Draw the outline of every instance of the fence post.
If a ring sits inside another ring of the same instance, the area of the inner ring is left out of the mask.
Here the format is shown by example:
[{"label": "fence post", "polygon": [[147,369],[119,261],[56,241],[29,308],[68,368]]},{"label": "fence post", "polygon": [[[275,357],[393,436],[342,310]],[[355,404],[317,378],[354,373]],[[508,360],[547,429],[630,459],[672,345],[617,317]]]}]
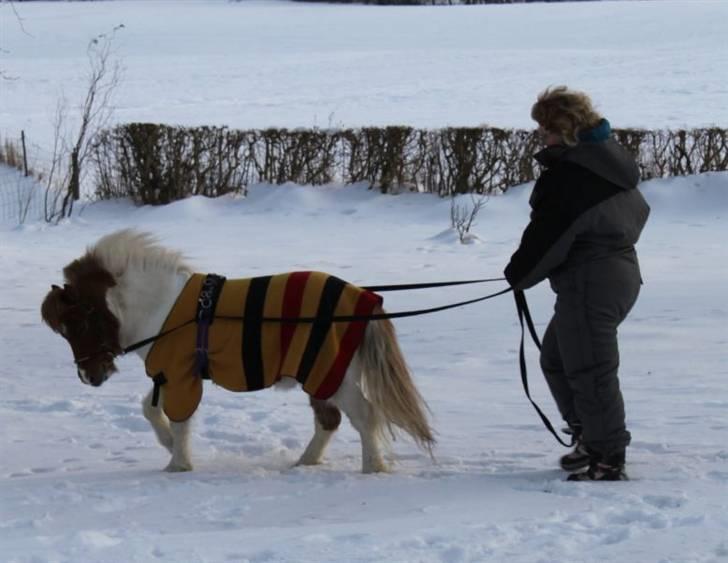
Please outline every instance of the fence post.
[{"label": "fence post", "polygon": [[79,165],[78,152],[75,148],[71,154],[71,174],[69,190],[72,194],[73,200],[78,201],[80,197],[80,172]]},{"label": "fence post", "polygon": [[29,174],[28,172],[27,157],[26,144],[25,139],[25,135],[24,130],[21,130],[21,140],[23,155],[24,175],[26,178]]}]

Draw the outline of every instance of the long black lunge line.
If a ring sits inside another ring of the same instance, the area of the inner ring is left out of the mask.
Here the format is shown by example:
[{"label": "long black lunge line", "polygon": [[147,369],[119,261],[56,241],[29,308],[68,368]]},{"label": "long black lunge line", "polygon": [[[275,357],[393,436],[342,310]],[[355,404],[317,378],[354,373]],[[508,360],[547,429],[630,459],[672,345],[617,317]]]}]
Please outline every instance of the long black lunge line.
[{"label": "long black lunge line", "polygon": [[[446,305],[425,309],[367,315],[349,315],[328,317],[327,322],[342,322],[371,321],[400,318],[428,314],[446,310],[471,304],[490,299],[512,291],[510,287],[503,290],[477,298]],[[194,322],[194,318],[180,325],[132,344],[123,349],[124,354],[134,351]],[[318,317],[260,317],[262,322],[274,322],[295,324],[300,323],[314,323]],[[245,316],[227,316],[215,315],[215,319],[245,321]],[[439,283],[451,284],[459,282],[441,282]],[[464,282],[468,283],[478,283],[476,282]]]},{"label": "long black lunge line", "polygon": [[[541,346],[527,303],[524,293],[517,289],[514,294],[518,316],[521,327],[521,333],[519,359],[522,382],[526,396],[537,412],[546,428],[551,432],[558,442],[566,447],[571,447],[575,444],[573,436],[570,444],[560,438],[550,421],[531,397],[527,379],[527,367],[525,357],[525,331],[527,327],[533,341],[540,350]],[[514,290],[510,287],[503,290],[477,298],[442,306],[419,310],[367,315],[357,315],[335,316],[329,317],[326,321],[337,322],[373,321],[388,319],[402,318],[433,313],[463,306],[487,300],[504,294]],[[485,279],[450,282],[434,282],[418,284],[410,284],[375,286],[371,286],[364,288],[370,291],[392,291],[414,289],[419,289],[500,281],[504,278],[491,278]],[[123,354],[136,350],[194,322],[194,318],[178,326],[130,345],[124,349]],[[318,317],[261,317],[262,322],[297,323],[315,323]],[[245,321],[246,316],[214,316],[220,319]]]},{"label": "long black lunge line", "polygon": [[411,284],[396,284],[373,286],[365,286],[361,288],[374,292],[399,291],[408,290],[412,290],[452,286],[466,285],[471,284],[486,283],[498,281],[503,281],[507,278],[501,277],[499,278],[491,278],[471,280],[438,282],[431,282]]},{"label": "long black lunge line", "polygon": [[519,359],[522,382],[527,397],[537,412],[546,428],[550,431],[559,443],[566,447],[573,447],[575,443],[575,436],[572,435],[571,443],[564,442],[555,430],[552,424],[536,403],[531,397],[527,379],[527,367],[525,357],[525,330],[527,326],[532,339],[540,351],[541,345],[530,314],[524,292],[520,290],[514,290],[514,296],[519,320],[521,327],[521,333]]}]

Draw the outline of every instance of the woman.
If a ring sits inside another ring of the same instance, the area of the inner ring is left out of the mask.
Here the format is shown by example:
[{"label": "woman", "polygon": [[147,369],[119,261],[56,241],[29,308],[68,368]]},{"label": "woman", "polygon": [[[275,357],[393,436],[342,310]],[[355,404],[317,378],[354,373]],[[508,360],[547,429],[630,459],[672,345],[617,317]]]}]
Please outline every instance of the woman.
[{"label": "woman", "polygon": [[555,311],[543,337],[540,364],[560,412],[576,439],[576,449],[561,458],[561,467],[568,471],[587,470],[570,474],[568,481],[625,480],[625,449],[631,439],[625,425],[624,405],[617,375],[619,363],[617,329],[636,301],[641,283],[640,271],[634,246],[649,215],[649,208],[637,188],[639,172],[633,157],[612,138],[610,124],[595,111],[588,96],[562,86],[543,91],[532,108],[531,116],[538,124],[547,147],[534,156],[544,168],[534,187],[530,200],[532,212],[520,244],[504,272],[513,289],[524,290],[548,278],[556,297]]}]

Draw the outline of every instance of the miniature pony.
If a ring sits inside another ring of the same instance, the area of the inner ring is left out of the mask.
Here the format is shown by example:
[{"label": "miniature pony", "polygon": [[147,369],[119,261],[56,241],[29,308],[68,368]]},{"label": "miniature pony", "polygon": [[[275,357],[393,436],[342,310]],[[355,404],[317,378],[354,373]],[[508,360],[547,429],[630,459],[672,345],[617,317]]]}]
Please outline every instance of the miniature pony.
[{"label": "miniature pony", "polygon": [[[82,256],[64,268],[64,287],[52,286],[41,307],[43,320],[70,343],[81,382],[99,387],[117,370],[114,361],[125,349],[150,337],[155,339],[135,350],[149,370],[148,356],[158,342],[162,344],[176,328],[168,332],[166,323],[179,297],[195,276],[179,252],[162,247],[148,234],[126,229],[104,236]],[[359,320],[361,338],[346,365],[336,389],[330,389],[327,396],[310,395],[310,403],[314,412],[314,434],[297,463],[303,465],[320,464],[326,447],[340,423],[342,410],[360,435],[362,450],[362,472],[367,473],[387,471],[381,449],[382,443],[397,427],[409,435],[418,445],[431,454],[434,438],[426,416],[427,407],[414,383],[402,354],[391,321],[382,318],[368,322]],[[171,402],[172,388],[167,389],[155,378],[155,387],[142,401],[143,414],[150,423],[159,441],[171,454],[171,459],[165,470],[172,472],[192,470],[189,451],[189,419],[171,419],[164,411],[176,412],[165,408],[165,395]],[[295,373],[284,373],[274,385],[285,388],[295,386]],[[245,321],[242,317],[212,325],[219,331]],[[378,300],[370,309],[372,315],[382,315],[383,311]],[[195,330],[194,318],[180,330]],[[195,350],[180,350],[180,354],[195,355]],[[201,396],[201,382],[190,382],[199,387]]]}]

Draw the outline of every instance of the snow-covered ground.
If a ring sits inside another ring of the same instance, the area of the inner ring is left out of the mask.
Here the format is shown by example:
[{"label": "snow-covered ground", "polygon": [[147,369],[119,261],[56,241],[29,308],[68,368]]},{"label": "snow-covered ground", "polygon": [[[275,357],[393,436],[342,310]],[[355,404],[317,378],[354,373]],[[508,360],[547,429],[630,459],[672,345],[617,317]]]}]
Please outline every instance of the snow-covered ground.
[{"label": "snow-covered ground", "polygon": [[[572,485],[555,465],[562,450],[543,427],[523,394],[517,368],[518,325],[510,296],[430,316],[395,322],[419,387],[430,404],[439,441],[435,463],[406,440],[394,442],[395,471],[390,475],[361,476],[358,437],[346,423],[333,443],[324,466],[291,468],[310,436],[312,418],[304,393],[267,391],[241,396],[208,387],[193,428],[195,473],[167,474],[160,471],[168,460],[140,413],[139,402],[150,386],[138,358],[123,358],[120,372],[98,390],[82,385],[77,379],[67,344],[40,322],[39,305],[51,283],[61,282],[60,269],[104,233],[130,226],[155,232],[166,245],[183,249],[200,270],[240,276],[319,268],[360,284],[372,284],[498,276],[516,244],[527,217],[527,185],[488,201],[475,230],[481,242],[463,246],[444,234],[449,222],[449,202],[425,194],[383,196],[362,187],[256,186],[247,199],[190,199],[160,208],[136,208],[123,201],[89,206],[80,216],[57,227],[34,224],[0,231],[1,342],[0,423],[3,427],[0,464],[0,560],[15,562],[395,561],[400,562],[520,561],[719,562],[728,558],[728,376],[726,222],[728,218],[728,172],[690,178],[652,181],[642,187],[654,211],[639,246],[645,281],[642,297],[621,330],[622,382],[634,442],[628,452],[630,483]],[[502,288],[494,286],[386,294],[385,305],[393,311],[443,304]],[[557,419],[531,346],[529,357],[533,394],[553,419]],[[545,284],[528,293],[540,331],[548,319],[553,299]]]},{"label": "snow-covered ground", "polygon": [[[237,395],[208,387],[193,428],[193,474],[163,474],[167,458],[140,413],[139,402],[150,386],[139,359],[122,358],[119,372],[99,390],[80,385],[66,343],[40,322],[39,306],[51,283],[61,282],[61,268],[103,234],[129,226],[154,232],[164,244],[184,250],[200,270],[239,276],[318,268],[362,285],[497,276],[515,248],[528,215],[528,185],[491,199],[479,215],[476,244],[460,245],[448,231],[450,202],[419,193],[385,197],[364,187],[253,186],[248,198],[190,199],[159,208],[136,208],[124,201],[93,204],[56,228],[31,220],[19,228],[12,214],[0,221],[0,559],[7,563],[212,562],[562,562],[719,563],[728,561],[728,312],[725,296],[728,279],[728,172],[643,183],[653,213],[638,247],[645,281],[641,298],[621,330],[621,378],[633,441],[628,453],[629,483],[570,484],[555,464],[563,451],[544,428],[522,392],[517,363],[518,328],[512,299],[507,296],[461,309],[396,321],[402,345],[432,412],[439,442],[434,463],[406,440],[395,441],[393,474],[361,476],[358,436],[344,423],[322,467],[292,468],[310,436],[312,417],[302,392]],[[124,22],[117,49],[127,72],[118,92],[115,119],[231,125],[237,127],[401,123],[426,126],[483,123],[529,127],[528,111],[536,93],[548,84],[567,83],[590,91],[616,126],[728,125],[727,1],[650,1],[410,9],[252,2],[181,2],[15,3],[28,36],[21,31],[7,3],[0,3],[0,69],[17,80],[0,80],[0,133],[25,128],[31,140],[47,148],[58,91],[80,101],[87,39]],[[473,297],[504,286],[499,285],[386,294],[385,306],[392,311],[427,307]],[[535,349],[528,347],[532,393],[555,423],[558,417],[539,373]],[[544,283],[528,295],[540,331],[548,320],[554,298]],[[2,173],[0,187],[11,185],[17,200],[17,173]]]},{"label": "snow-covered ground", "polygon": [[114,43],[125,72],[115,98],[117,120],[230,126],[240,128],[280,126],[294,127],[399,124],[428,127],[488,124],[509,127],[532,127],[528,112],[536,94],[548,85],[564,83],[589,91],[616,126],[668,127],[728,125],[728,42],[726,36],[728,2],[721,0],[692,0],[618,1],[471,6],[397,7],[316,5],[282,2],[207,0],[148,0],[101,2],[14,2],[25,29],[19,27],[8,3],[0,3],[0,69],[17,80],[0,82],[0,133],[16,136],[24,128],[30,141],[48,147],[56,103],[62,91],[70,104],[80,104],[85,95],[86,49],[89,39],[123,24]]}]

